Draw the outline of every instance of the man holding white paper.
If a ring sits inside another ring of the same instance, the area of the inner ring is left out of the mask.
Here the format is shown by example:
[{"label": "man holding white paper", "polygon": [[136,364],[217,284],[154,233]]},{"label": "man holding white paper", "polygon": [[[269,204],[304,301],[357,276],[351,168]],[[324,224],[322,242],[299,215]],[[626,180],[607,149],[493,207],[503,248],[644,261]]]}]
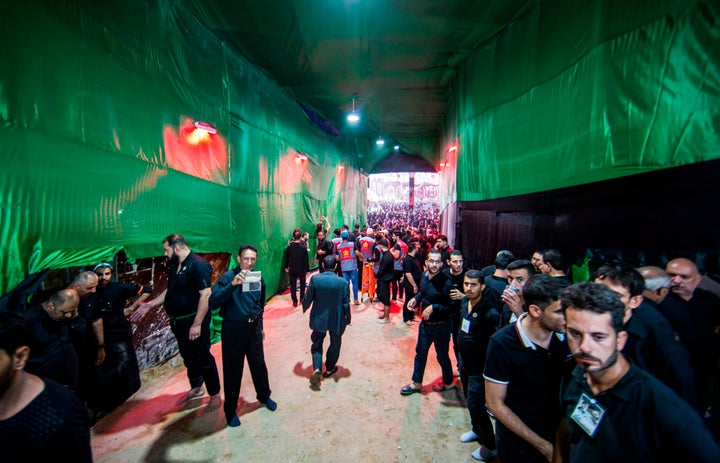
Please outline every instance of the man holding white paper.
[{"label": "man holding white paper", "polygon": [[277,404],[270,397],[271,391],[269,385],[268,372],[264,357],[263,342],[264,338],[263,325],[263,316],[265,304],[266,287],[260,271],[253,271],[257,258],[257,249],[251,245],[242,245],[237,256],[238,267],[225,273],[217,282],[210,297],[210,309],[221,308],[220,314],[223,318],[221,333],[222,340],[223,386],[225,394],[224,410],[228,426],[235,427],[241,424],[236,412],[245,359],[247,359],[258,401],[271,411],[277,409]]}]

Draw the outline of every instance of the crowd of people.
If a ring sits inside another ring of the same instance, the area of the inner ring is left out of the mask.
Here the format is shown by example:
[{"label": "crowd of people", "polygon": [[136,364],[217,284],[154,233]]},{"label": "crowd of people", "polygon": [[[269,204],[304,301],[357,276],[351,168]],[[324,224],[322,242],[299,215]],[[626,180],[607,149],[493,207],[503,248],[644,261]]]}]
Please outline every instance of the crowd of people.
[{"label": "crowd of people", "polygon": [[[539,250],[527,259],[517,259],[510,250],[498,251],[494,264],[479,270],[465,268],[462,251],[450,249],[446,236],[428,236],[414,228],[386,230],[380,223],[351,232],[346,225],[332,232],[337,237],[328,241],[323,223],[318,225],[317,259],[325,261],[321,276],[332,272],[338,296],[324,303],[339,321],[342,313],[349,314],[348,286],[352,287],[355,305],[365,292],[369,303],[379,302],[379,323],[388,323],[391,303],[403,298],[403,321],[408,324],[419,322],[411,382],[399,389],[403,397],[421,392],[429,351],[433,345],[443,378],[433,389],[441,394],[456,388],[450,353],[451,341],[472,427],[459,437],[461,442],[479,442],[479,447],[470,455],[481,462],[498,456],[502,462],[596,461],[720,461],[717,424],[720,297],[698,287],[702,278],[695,263],[685,258],[670,259],[665,268],[646,266],[637,269],[623,262],[607,262],[597,268],[590,281],[574,284],[564,270],[562,254],[554,249]],[[325,374],[333,374],[339,350],[337,339],[328,355]],[[312,381],[318,382],[322,367],[315,356],[322,353],[313,339],[314,371]],[[334,333],[338,339],[344,330],[344,325]],[[357,281],[359,267],[365,281]],[[384,216],[393,222],[392,210]]]},{"label": "crowd of people", "polygon": [[[387,212],[382,219],[363,228],[343,226],[331,231],[324,216],[317,226],[316,255],[309,259],[309,234],[295,229],[281,264],[291,278],[293,305],[310,311],[312,371],[311,389],[337,372],[343,333],[352,320],[352,305],[377,304],[378,324],[390,323],[390,305],[402,303],[402,320],[409,325],[419,322],[411,380],[398,391],[408,397],[424,390],[423,377],[432,345],[443,377],[432,389],[442,394],[463,392],[472,428],[457,437],[461,443],[478,442],[472,458],[483,461],[498,457],[504,462],[587,461],[720,461],[717,424],[720,298],[698,286],[702,278],[695,263],[683,257],[670,260],[665,267],[635,267],[611,261],[598,267],[590,281],[573,284],[564,271],[562,255],[555,249],[539,250],[525,260],[501,249],[490,267],[468,270],[461,251],[450,247],[447,238],[432,227],[421,229]],[[149,301],[150,288],[113,282],[114,267],[105,261],[80,274],[65,288],[20,314],[0,312],[0,445],[9,461],[35,461],[61,452],[74,461],[92,461],[88,430],[94,419],[117,407],[141,387],[129,323],[163,306],[185,365],[189,388],[176,405],[209,393],[208,410],[222,409],[229,427],[241,426],[237,410],[244,363],[247,359],[259,403],[275,412],[264,354],[263,317],[267,293],[263,275],[255,269],[259,251],[251,245],[243,245],[235,257],[238,265],[213,284],[211,264],[192,251],[182,235],[173,234],[162,240],[168,263],[168,288]],[[222,385],[210,346],[210,316],[218,308],[222,317]],[[311,260],[319,263],[319,272],[306,283]],[[323,360],[323,341],[329,333],[330,342]],[[404,226],[387,230],[386,223]],[[293,281],[300,283],[299,299]],[[456,365],[450,356],[451,343]]]},{"label": "crowd of people", "polygon": [[413,228],[418,229],[422,233],[425,231],[439,234],[440,226],[440,209],[438,203],[434,202],[418,202],[412,206],[405,202],[378,201],[369,203],[367,215],[367,223],[390,230],[397,229],[406,229]]}]

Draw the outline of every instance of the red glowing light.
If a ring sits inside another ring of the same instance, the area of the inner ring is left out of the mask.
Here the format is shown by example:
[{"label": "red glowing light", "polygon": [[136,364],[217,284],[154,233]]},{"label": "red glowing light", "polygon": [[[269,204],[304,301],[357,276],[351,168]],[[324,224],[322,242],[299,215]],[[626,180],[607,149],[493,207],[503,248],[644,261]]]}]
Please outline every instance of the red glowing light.
[{"label": "red glowing light", "polygon": [[309,158],[303,153],[297,153],[297,159],[302,160],[300,161],[305,161]]},{"label": "red glowing light", "polygon": [[458,144],[454,144],[450,146],[449,146],[447,150],[448,153],[456,152],[458,148],[457,145]]},{"label": "red glowing light", "polygon": [[200,121],[194,121],[194,126],[198,129],[206,132],[210,134],[215,134],[217,133],[217,129],[212,125],[208,123]]}]

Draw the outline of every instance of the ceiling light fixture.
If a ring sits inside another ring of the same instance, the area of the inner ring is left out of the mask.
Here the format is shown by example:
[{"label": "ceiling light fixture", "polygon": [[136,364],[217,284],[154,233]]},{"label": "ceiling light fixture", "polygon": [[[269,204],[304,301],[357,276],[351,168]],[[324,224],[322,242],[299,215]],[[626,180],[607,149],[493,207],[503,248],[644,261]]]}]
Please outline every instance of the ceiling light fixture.
[{"label": "ceiling light fixture", "polygon": [[350,113],[346,116],[346,120],[350,123],[354,124],[360,121],[360,117],[355,111],[355,103],[356,95],[353,95],[352,102],[352,112]]},{"label": "ceiling light fixture", "polygon": [[400,145],[394,145],[394,150],[397,151],[400,149]]},{"label": "ceiling light fixture", "polygon": [[377,140],[376,141],[376,145],[381,146],[383,146],[385,143],[384,139],[379,135]]}]

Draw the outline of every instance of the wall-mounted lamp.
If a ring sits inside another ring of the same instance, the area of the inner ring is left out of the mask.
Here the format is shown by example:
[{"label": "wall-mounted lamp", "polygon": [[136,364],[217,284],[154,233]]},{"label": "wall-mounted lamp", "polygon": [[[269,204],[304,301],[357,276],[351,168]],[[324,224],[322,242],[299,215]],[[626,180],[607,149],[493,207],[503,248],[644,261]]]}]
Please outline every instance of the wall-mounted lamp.
[{"label": "wall-mounted lamp", "polygon": [[458,148],[456,143],[451,145],[447,148],[447,152],[450,153],[457,152],[457,150]]},{"label": "wall-mounted lamp", "polygon": [[306,154],[299,152],[296,155],[297,159],[298,159],[301,161],[306,161],[308,158]]},{"label": "wall-mounted lamp", "polygon": [[212,125],[208,123],[200,121],[195,121],[193,125],[197,128],[196,129],[204,131],[211,134],[215,134],[217,133],[217,129]]},{"label": "wall-mounted lamp", "polygon": [[339,164],[337,167],[337,169],[339,173],[343,171],[344,170],[344,166],[343,164]]},{"label": "wall-mounted lamp", "polygon": [[439,165],[440,169],[443,169],[448,166],[448,162],[446,161],[443,161],[439,162]]}]

